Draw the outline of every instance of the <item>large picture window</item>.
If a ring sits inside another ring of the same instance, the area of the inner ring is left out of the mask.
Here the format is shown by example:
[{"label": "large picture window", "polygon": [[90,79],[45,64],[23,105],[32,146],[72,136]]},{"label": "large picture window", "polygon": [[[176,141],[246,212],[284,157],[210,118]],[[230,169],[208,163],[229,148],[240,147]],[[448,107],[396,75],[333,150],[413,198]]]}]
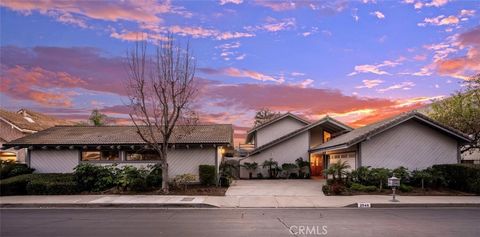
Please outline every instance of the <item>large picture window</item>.
[{"label": "large picture window", "polygon": [[144,150],[142,151],[127,151],[126,154],[126,160],[129,161],[147,161],[149,160],[156,161],[161,159],[156,151],[148,150]]},{"label": "large picture window", "polygon": [[120,160],[119,151],[82,151],[81,160],[84,161],[116,161]]}]

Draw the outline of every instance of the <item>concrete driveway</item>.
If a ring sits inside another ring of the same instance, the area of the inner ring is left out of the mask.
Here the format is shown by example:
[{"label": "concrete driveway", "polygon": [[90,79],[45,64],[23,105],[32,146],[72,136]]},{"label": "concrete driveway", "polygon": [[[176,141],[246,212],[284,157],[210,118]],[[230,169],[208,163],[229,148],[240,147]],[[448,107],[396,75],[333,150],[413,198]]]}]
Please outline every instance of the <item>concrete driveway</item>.
[{"label": "concrete driveway", "polygon": [[324,196],[322,191],[322,187],[325,182],[324,180],[295,179],[287,180],[236,180],[229,188],[226,193],[226,196]]}]

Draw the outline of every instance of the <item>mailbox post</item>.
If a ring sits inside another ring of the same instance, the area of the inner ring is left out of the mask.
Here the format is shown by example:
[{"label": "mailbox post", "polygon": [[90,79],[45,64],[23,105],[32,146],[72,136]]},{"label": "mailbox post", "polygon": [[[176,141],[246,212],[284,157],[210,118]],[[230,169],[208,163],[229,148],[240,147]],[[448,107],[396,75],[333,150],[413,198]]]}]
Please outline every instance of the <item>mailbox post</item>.
[{"label": "mailbox post", "polygon": [[388,179],[388,186],[392,187],[393,194],[392,196],[392,200],[389,201],[394,202],[398,202],[398,200],[396,200],[395,195],[396,188],[400,186],[400,179],[396,178],[398,177],[393,176],[389,178]]}]

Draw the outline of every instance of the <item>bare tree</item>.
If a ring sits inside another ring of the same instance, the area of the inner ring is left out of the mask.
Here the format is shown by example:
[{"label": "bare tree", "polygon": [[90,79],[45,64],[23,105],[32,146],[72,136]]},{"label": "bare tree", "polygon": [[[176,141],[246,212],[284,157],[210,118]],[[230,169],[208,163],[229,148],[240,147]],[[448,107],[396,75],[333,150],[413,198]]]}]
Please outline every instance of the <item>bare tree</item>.
[{"label": "bare tree", "polygon": [[278,112],[271,111],[270,109],[266,108],[262,108],[256,112],[254,120],[254,126],[259,126],[276,118],[280,116],[280,113]]},{"label": "bare tree", "polygon": [[169,189],[168,184],[169,179],[168,172],[168,161],[167,157],[173,140],[180,140],[182,135],[186,135],[195,126],[189,126],[197,122],[195,113],[191,108],[191,103],[196,93],[196,88],[194,78],[196,66],[188,43],[183,46],[175,42],[174,38],[170,35],[167,40],[157,45],[152,56],[147,56],[147,47],[148,43],[144,40],[136,43],[134,48],[128,52],[128,69],[129,73],[128,84],[129,104],[131,111],[129,115],[141,139],[159,155],[159,163],[162,168],[162,190],[167,194]]}]

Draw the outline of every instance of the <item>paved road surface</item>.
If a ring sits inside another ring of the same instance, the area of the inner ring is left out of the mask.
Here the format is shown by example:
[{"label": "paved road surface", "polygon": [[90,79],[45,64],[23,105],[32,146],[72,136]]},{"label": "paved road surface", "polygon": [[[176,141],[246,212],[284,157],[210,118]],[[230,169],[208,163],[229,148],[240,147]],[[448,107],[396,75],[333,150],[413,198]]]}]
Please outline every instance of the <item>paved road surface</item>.
[{"label": "paved road surface", "polygon": [[426,209],[136,209],[107,208],[103,209],[0,209],[1,232],[0,236],[4,237],[15,236],[43,236],[47,237],[60,236],[99,236],[104,237],[113,236],[117,237],[124,236],[134,237],[151,236],[293,236],[289,230],[299,236],[320,236],[326,232],[326,236],[474,236],[480,235],[480,208],[448,208]]}]

